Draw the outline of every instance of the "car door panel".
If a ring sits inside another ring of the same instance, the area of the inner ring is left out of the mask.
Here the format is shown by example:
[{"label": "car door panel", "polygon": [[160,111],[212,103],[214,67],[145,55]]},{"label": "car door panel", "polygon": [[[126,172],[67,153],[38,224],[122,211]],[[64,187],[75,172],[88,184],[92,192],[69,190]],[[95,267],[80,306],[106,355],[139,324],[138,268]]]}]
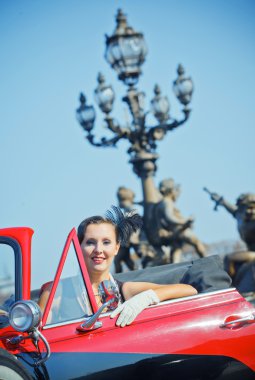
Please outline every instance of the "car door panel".
[{"label": "car door panel", "polygon": [[[84,364],[84,371],[90,371],[95,370],[92,359],[87,359],[92,356],[98,361],[114,363],[119,361],[119,365],[124,362],[123,366],[136,365],[145,361],[147,369],[150,359],[160,367],[167,367],[166,363],[174,363],[175,370],[167,368],[167,372],[178,371],[176,362],[181,363],[186,363],[187,371],[194,371],[194,377],[199,362],[218,363],[222,369],[231,366],[232,370],[238,366],[241,372],[245,370],[249,373],[248,367],[255,368],[255,351],[254,347],[255,325],[249,324],[232,329],[221,327],[228,316],[234,315],[239,318],[252,313],[254,308],[248,303],[234,289],[229,291],[217,292],[174,302],[170,301],[144,310],[131,325],[124,328],[115,326],[115,320],[110,319],[108,315],[101,317],[102,327],[85,333],[77,332],[77,327],[81,322],[71,324],[64,326],[44,328],[44,333],[50,344],[52,352],[51,358],[46,363],[47,368],[58,366],[65,368],[68,362],[68,354],[74,359],[76,353]],[[99,371],[110,370],[107,365]],[[54,363],[55,359],[58,364]]]}]

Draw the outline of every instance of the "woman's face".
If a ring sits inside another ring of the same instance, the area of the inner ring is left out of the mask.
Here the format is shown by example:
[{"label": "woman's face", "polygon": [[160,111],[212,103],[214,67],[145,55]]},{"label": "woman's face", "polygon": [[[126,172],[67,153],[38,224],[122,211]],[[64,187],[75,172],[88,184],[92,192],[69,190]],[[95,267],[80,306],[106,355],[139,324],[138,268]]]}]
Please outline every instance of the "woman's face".
[{"label": "woman's face", "polygon": [[106,223],[101,223],[99,224],[90,224],[87,226],[81,246],[83,253],[84,258],[89,274],[96,273],[104,273],[108,274],[113,260],[115,256],[118,252],[120,244],[116,240],[116,233],[115,228],[112,224]]}]

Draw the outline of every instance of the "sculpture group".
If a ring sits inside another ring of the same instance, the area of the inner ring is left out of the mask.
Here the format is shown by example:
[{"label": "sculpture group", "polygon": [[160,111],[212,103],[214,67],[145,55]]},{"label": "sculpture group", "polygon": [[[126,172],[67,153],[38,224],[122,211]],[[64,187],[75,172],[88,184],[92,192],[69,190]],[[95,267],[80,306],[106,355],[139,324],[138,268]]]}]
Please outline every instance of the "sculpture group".
[{"label": "sculpture group", "polygon": [[[141,258],[143,267],[150,265],[161,265],[167,263],[176,263],[181,261],[184,247],[188,245],[192,246],[199,257],[204,257],[207,253],[204,245],[195,235],[192,230],[194,218],[184,218],[176,206],[176,202],[180,194],[180,185],[175,184],[174,179],[170,178],[161,181],[158,189],[151,187],[153,182],[147,182],[144,184],[145,188],[145,194],[152,193],[157,194],[158,201],[152,202],[134,202],[135,195],[132,190],[124,187],[119,187],[117,194],[119,205],[124,211],[129,211],[134,208],[136,204],[144,206],[144,226],[143,230],[131,237],[130,245],[121,248],[121,255],[116,256],[115,264],[115,268],[117,272],[121,271],[121,260],[125,263],[129,269],[134,269],[134,263],[131,264],[130,250],[134,250],[139,258]],[[151,186],[146,190],[147,184]]]},{"label": "sculpture group", "polygon": [[[205,245],[196,237],[192,230],[192,226],[194,222],[193,218],[185,218],[178,209],[175,204],[180,194],[180,185],[175,184],[173,179],[171,178],[160,181],[158,189],[152,187],[153,181],[145,181],[143,188],[145,194],[153,195],[159,201],[149,202],[147,198],[141,202],[136,202],[134,191],[125,187],[119,187],[117,194],[119,205],[124,211],[129,211],[139,205],[144,207],[144,229],[132,236],[129,244],[121,248],[121,254],[116,258],[115,265],[116,272],[122,271],[121,263],[123,262],[132,270],[136,267],[129,253],[133,250],[140,259],[143,267],[155,265],[160,265],[171,262],[176,263],[183,260],[184,247],[188,245],[192,247],[199,257],[204,257],[206,253]],[[251,193],[245,193],[240,195],[236,200],[236,204],[232,204],[219,195],[204,188],[204,189],[215,203],[214,209],[217,210],[219,206],[224,208],[236,219],[238,232],[241,239],[245,244],[248,249],[227,254],[224,259],[225,263],[225,268],[231,276],[233,280],[233,284],[245,293],[254,291],[255,281],[255,194]],[[145,187],[149,185],[148,189]]]}]

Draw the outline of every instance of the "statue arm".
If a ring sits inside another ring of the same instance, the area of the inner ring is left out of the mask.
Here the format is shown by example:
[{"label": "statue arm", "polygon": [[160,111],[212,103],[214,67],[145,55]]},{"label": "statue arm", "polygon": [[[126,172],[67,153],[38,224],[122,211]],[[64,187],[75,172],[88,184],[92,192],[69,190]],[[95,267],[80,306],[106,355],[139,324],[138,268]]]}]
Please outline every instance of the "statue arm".
[{"label": "statue arm", "polygon": [[180,215],[176,215],[175,209],[174,209],[173,205],[165,204],[164,205],[164,214],[166,222],[169,223],[177,225],[183,225],[187,223],[189,219],[184,218]]},{"label": "statue arm", "polygon": [[226,210],[234,216],[235,216],[235,213],[237,209],[237,207],[228,202],[223,199],[225,198],[222,198],[221,203],[220,201],[219,205],[223,206]]},{"label": "statue arm", "polygon": [[234,216],[237,209],[237,207],[226,201],[223,197],[218,194],[214,192],[209,191],[207,188],[204,188],[204,192],[205,191],[209,194],[211,199],[215,202],[215,208],[213,209],[217,210],[218,206],[222,206],[230,213]]},{"label": "statue arm", "polygon": [[228,212],[234,216],[235,216],[235,214],[237,207],[224,199],[223,196],[220,196],[216,193],[212,193],[211,195],[211,199],[215,201],[216,203],[215,209],[217,210],[217,207],[220,206],[224,207]]}]

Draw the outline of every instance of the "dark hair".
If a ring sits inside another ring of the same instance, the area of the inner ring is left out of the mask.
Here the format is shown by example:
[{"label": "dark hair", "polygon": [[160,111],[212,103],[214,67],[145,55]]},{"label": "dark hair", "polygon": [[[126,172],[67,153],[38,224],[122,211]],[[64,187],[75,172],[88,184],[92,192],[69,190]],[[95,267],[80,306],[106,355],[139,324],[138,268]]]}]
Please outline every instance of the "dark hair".
[{"label": "dark hair", "polygon": [[115,206],[111,206],[111,208],[107,210],[105,216],[94,216],[87,218],[82,221],[78,227],[77,233],[80,244],[82,243],[87,226],[91,224],[98,224],[107,223],[113,225],[115,228],[116,234],[116,238],[117,242],[124,244],[128,243],[130,238],[131,234],[136,231],[142,227],[142,219],[138,213],[134,210],[127,213],[123,213],[120,208]]},{"label": "dark hair", "polygon": [[117,229],[115,225],[111,222],[105,218],[97,215],[98,216],[93,216],[85,219],[82,221],[78,227],[77,232],[78,239],[80,244],[82,243],[87,226],[91,224],[99,224],[106,223],[111,224],[115,227],[116,231],[116,235],[117,241],[119,241]]}]

